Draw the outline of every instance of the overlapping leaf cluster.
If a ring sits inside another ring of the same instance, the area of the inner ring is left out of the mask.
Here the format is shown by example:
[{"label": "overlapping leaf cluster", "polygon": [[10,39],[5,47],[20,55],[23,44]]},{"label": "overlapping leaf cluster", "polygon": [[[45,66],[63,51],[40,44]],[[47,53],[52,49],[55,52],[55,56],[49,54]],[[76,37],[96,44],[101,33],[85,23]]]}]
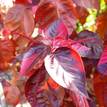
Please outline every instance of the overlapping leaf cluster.
[{"label": "overlapping leaf cluster", "polygon": [[[4,70],[10,67],[9,64],[15,65],[18,62],[20,62],[19,73],[19,79],[26,75],[28,79],[29,78],[24,86],[25,88],[25,94],[27,99],[32,107],[67,107],[71,106],[82,107],[95,107],[95,103],[90,95],[87,91],[86,86],[86,80],[88,76],[90,79],[91,71],[95,69],[103,51],[103,43],[107,44],[106,43],[107,25],[106,18],[107,20],[107,13],[106,8],[103,11],[101,3],[104,2],[106,7],[107,1],[97,0],[33,0],[29,1],[25,0],[16,0],[13,7],[9,9],[4,20],[3,37],[0,41],[0,52],[1,50],[0,56],[1,60],[0,65],[0,69]],[[38,33],[38,37],[32,39],[32,34],[35,28],[39,29]],[[92,22],[88,28],[86,27],[89,20],[90,23],[92,19]],[[78,28],[82,27],[82,31]],[[35,8],[34,10],[31,8]],[[96,84],[95,87],[96,90]]]}]

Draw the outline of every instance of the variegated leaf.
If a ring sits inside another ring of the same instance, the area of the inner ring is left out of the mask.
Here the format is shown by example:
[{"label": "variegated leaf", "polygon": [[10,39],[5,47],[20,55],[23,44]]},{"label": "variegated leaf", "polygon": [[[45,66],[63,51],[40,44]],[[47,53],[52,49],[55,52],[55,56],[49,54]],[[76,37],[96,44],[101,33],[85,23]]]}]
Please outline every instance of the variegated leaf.
[{"label": "variegated leaf", "polygon": [[37,69],[41,67],[44,61],[44,59],[49,52],[50,51],[49,47],[41,43],[36,43],[38,44],[34,44],[30,49],[29,47],[28,51],[24,54],[23,59],[21,65],[20,73],[21,75],[25,75],[29,73],[27,72],[31,72],[30,71],[35,65],[35,69]]},{"label": "variegated leaf", "polygon": [[75,93],[77,93],[83,96],[86,96],[87,98],[87,92],[85,88],[85,74],[84,67],[82,61],[80,57],[77,53],[77,52],[72,49],[64,48],[60,48],[56,50],[54,54],[52,54],[48,55],[45,59],[45,66],[47,71],[54,81],[55,81],[60,85],[70,90]]}]

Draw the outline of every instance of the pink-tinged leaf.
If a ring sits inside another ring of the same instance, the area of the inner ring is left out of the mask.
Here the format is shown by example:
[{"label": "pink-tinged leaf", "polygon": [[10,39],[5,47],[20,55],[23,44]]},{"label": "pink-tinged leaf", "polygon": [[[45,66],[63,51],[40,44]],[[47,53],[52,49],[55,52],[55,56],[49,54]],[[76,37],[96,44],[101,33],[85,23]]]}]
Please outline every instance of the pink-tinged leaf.
[{"label": "pink-tinged leaf", "polygon": [[[6,103],[8,105],[16,106],[20,102],[20,91],[19,88],[14,85],[11,85],[8,80],[9,79],[8,76],[6,77],[7,74],[2,74],[0,75],[1,77],[0,77],[0,81],[2,83],[2,86],[3,86],[4,98],[2,99],[2,97],[1,98],[2,100],[1,101],[2,101],[2,106],[5,106],[3,104],[6,101]],[[0,102],[0,105],[1,105],[1,102]],[[3,96],[3,95],[0,95]],[[5,100],[3,101],[3,100]],[[2,93],[3,94],[3,93]]]},{"label": "pink-tinged leaf", "polygon": [[64,24],[61,20],[57,20],[53,22],[49,27],[44,30],[44,33],[45,37],[52,38],[58,36],[56,37],[61,37],[65,39],[69,38],[68,37],[68,33],[66,28]]},{"label": "pink-tinged leaf", "polygon": [[107,46],[106,46],[102,54],[98,64],[97,68],[99,72],[105,75],[107,75]]},{"label": "pink-tinged leaf", "polygon": [[76,38],[74,39],[78,41],[79,40],[82,42],[80,43],[86,46],[86,47],[90,48],[90,50],[87,55],[86,57],[88,58],[99,59],[103,51],[103,43],[101,39],[98,34],[90,31],[85,30],[87,31],[84,31],[80,32]]},{"label": "pink-tinged leaf", "polygon": [[9,9],[9,10],[6,15],[4,22],[5,29],[6,27],[8,29],[12,32],[16,32],[20,34],[23,34],[28,36],[31,35],[34,29],[34,20],[33,16],[32,11],[25,6],[20,4],[18,4],[16,5]]},{"label": "pink-tinged leaf", "polygon": [[41,43],[36,43],[38,44],[34,44],[24,55],[21,65],[20,74],[22,75],[26,75],[34,66],[36,70],[37,69],[41,67],[43,63],[44,59],[49,52],[50,50],[48,49],[50,48],[45,45]]},{"label": "pink-tinged leaf", "polygon": [[48,107],[60,107],[61,103],[62,104],[64,96],[64,89],[53,81],[49,76],[49,74],[48,76],[44,66],[43,65],[40,69],[36,70],[35,74],[30,77],[26,83],[25,88],[25,94],[27,98],[27,99],[30,103],[32,107],[45,107],[43,106]]},{"label": "pink-tinged leaf", "polygon": [[88,8],[94,8],[98,9],[99,7],[99,0],[72,0],[75,4],[81,7]]},{"label": "pink-tinged leaf", "polygon": [[87,92],[85,88],[85,74],[84,67],[82,61],[80,57],[77,53],[77,52],[72,49],[66,48],[60,48],[56,50],[54,54],[52,54],[48,55],[45,59],[45,66],[47,71],[54,81],[55,81],[60,85],[74,92],[75,93],[77,93],[83,96],[88,97],[87,94]]},{"label": "pink-tinged leaf", "polygon": [[15,86],[8,86],[10,87],[5,87],[4,90],[5,97],[7,104],[15,106],[20,102],[20,92],[19,88],[18,88]]}]

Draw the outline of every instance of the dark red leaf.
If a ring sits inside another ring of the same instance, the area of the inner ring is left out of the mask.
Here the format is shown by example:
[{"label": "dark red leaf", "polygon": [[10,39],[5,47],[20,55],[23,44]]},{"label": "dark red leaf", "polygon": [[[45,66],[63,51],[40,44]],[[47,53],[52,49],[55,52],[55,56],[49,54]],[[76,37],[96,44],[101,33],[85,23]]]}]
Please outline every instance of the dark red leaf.
[{"label": "dark red leaf", "polygon": [[51,24],[51,23],[57,19],[58,19],[57,11],[55,7],[52,3],[48,2],[50,3],[47,2],[42,4],[41,4],[38,8],[35,15],[35,20],[37,24],[39,27],[40,28],[44,29],[45,28]]},{"label": "dark red leaf", "polygon": [[[27,99],[30,103],[32,107],[45,107],[43,106],[48,107],[60,107],[60,106],[62,103],[64,95],[64,89],[57,84],[48,76],[46,71],[43,65],[40,69],[36,70],[35,74],[28,79],[28,80],[25,87],[25,94],[27,98]],[[55,87],[52,86],[53,83]]]},{"label": "dark red leaf", "polygon": [[106,91],[107,87],[107,75],[102,75],[100,72],[99,74],[97,70],[96,73],[94,75],[94,90],[96,97],[97,100],[100,107],[106,107],[107,105],[107,89]]},{"label": "dark red leaf", "polygon": [[56,0],[52,1],[53,0],[47,1],[49,0],[45,1],[47,0],[43,1],[40,3],[40,5],[37,10],[35,16],[36,21],[40,28],[44,28],[43,29],[47,27],[52,23],[54,23],[52,22],[58,19],[61,19],[64,23],[67,29],[69,34],[71,34],[74,28],[76,28],[76,20],[77,22],[76,16],[78,16],[77,11],[76,11],[74,6],[73,5],[72,1],[70,0],[65,0],[67,1],[63,0],[59,0],[61,1]]},{"label": "dark red leaf", "polygon": [[94,68],[96,68],[98,63],[99,59],[94,59],[88,58],[84,57],[86,58],[82,58],[83,60],[86,73],[86,77],[89,78],[90,78],[90,74],[91,75]]}]

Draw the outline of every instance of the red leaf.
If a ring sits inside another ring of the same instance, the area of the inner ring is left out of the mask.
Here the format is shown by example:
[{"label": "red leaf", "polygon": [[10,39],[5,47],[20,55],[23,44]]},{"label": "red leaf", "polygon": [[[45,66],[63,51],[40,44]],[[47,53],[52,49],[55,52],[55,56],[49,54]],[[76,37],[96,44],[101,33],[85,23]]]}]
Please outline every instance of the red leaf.
[{"label": "red leaf", "polygon": [[76,11],[74,6],[73,5],[72,1],[70,0],[65,0],[67,1],[63,0],[59,0],[61,1],[56,0],[52,1],[53,0],[47,1],[49,0],[45,1],[47,0],[43,1],[40,3],[40,5],[37,10],[35,16],[36,21],[40,28],[44,28],[48,27],[51,23],[54,23],[52,22],[58,19],[61,19],[64,23],[67,29],[69,34],[71,34],[74,28],[76,28],[76,21],[77,21],[75,16],[78,16],[77,11]]},{"label": "red leaf", "polygon": [[50,50],[48,49],[50,48],[45,45],[41,43],[36,43],[38,44],[34,44],[31,48],[30,46],[30,50],[29,48],[28,50],[24,55],[21,65],[20,73],[21,75],[25,75],[28,74],[29,70],[30,72],[31,70],[35,65],[35,69],[37,69],[41,67],[44,61],[44,59],[49,52]]},{"label": "red leaf", "polygon": [[19,89],[15,86],[8,86],[10,87],[5,87],[4,89],[5,97],[7,104],[14,105],[15,106],[19,103],[20,99],[20,93]]},{"label": "red leaf", "polygon": [[7,13],[5,18],[4,23],[5,28],[9,29],[9,31],[14,32],[18,32],[16,33],[27,35],[27,36],[31,35],[34,29],[34,20],[33,16],[32,11],[25,6],[20,4],[18,4],[9,9],[8,13]]},{"label": "red leaf", "polygon": [[35,19],[36,23],[40,26],[38,27],[43,29],[50,25],[51,23],[57,19],[58,19],[57,11],[55,6],[51,3],[46,2],[46,3],[41,4],[38,8],[35,15]]},{"label": "red leaf", "polygon": [[94,75],[94,90],[96,97],[97,100],[100,107],[107,107],[107,89],[106,91],[107,85],[107,75],[102,75],[100,72],[99,74],[97,70],[96,73]]},{"label": "red leaf", "polygon": [[103,40],[104,38],[105,42],[107,39],[107,35],[106,37],[107,33],[107,29],[106,31],[107,27],[107,11],[103,13],[98,16],[96,21],[97,31]]},{"label": "red leaf", "polygon": [[41,88],[38,88],[42,86],[40,84],[44,81],[46,73],[44,67],[39,68],[41,69],[36,70],[36,73],[29,78],[26,83],[25,88],[25,94],[27,99],[31,105],[33,107],[36,105],[37,105],[37,101],[36,96],[37,98],[37,91],[39,94],[39,89]]}]

